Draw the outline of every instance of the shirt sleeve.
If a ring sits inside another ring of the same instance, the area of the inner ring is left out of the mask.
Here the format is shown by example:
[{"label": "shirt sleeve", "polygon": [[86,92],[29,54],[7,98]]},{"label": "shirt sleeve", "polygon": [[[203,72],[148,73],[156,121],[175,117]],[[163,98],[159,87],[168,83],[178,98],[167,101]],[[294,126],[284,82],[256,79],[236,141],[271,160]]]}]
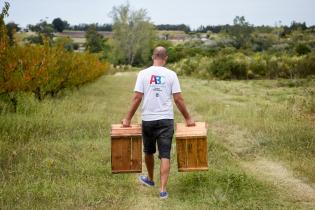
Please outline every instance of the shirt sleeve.
[{"label": "shirt sleeve", "polygon": [[174,78],[172,86],[172,94],[181,92],[181,90],[179,80],[176,73],[174,74]]},{"label": "shirt sleeve", "polygon": [[144,93],[144,89],[143,80],[141,74],[142,73],[138,73],[138,74],[134,90],[135,92],[139,92]]}]

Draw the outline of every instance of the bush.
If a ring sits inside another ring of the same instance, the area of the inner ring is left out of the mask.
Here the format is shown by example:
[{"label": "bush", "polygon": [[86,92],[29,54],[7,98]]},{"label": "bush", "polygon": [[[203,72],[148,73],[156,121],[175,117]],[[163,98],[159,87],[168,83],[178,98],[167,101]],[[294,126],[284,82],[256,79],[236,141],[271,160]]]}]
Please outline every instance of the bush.
[{"label": "bush", "polygon": [[233,56],[224,56],[216,59],[215,58],[213,62],[210,69],[211,71],[210,73],[214,75],[214,77],[225,80],[228,79],[247,79],[247,66],[244,60],[234,58]]},{"label": "bush", "polygon": [[62,89],[70,87],[78,87],[83,84],[95,79],[107,71],[109,67],[108,62],[100,62],[97,56],[86,53],[72,53],[64,49],[64,45],[61,44],[54,47],[50,47],[47,41],[44,46],[34,45],[17,46],[7,48],[0,56],[0,94],[4,94],[12,92],[21,92],[19,91],[33,92],[39,100],[48,95],[55,95]]},{"label": "bush", "polygon": [[252,57],[251,58],[249,67],[251,76],[249,77],[253,78],[257,78],[264,77],[266,75],[267,69],[267,61],[266,57],[260,54],[257,54]]},{"label": "bush", "polygon": [[298,74],[300,78],[301,77],[305,77],[309,75],[315,75],[315,52],[309,54],[299,61],[299,62],[296,67],[296,74]]},{"label": "bush", "polygon": [[307,54],[311,52],[311,50],[309,46],[305,44],[301,44],[301,43],[297,45],[295,49],[296,53],[299,55],[303,55]]},{"label": "bush", "polygon": [[209,57],[201,56],[197,56],[190,58],[186,58],[182,59],[178,62],[169,65],[170,68],[177,72],[178,75],[183,75],[194,76],[200,78],[212,79],[213,78],[226,80],[233,79],[251,79],[266,78],[270,79],[283,78],[288,78],[292,79],[297,78],[303,78],[311,75],[315,75],[315,53],[310,53],[305,56],[294,56],[286,54],[274,55],[270,55],[267,53],[257,53],[250,55],[246,55],[242,53],[236,53],[232,51],[223,50],[216,56]]}]

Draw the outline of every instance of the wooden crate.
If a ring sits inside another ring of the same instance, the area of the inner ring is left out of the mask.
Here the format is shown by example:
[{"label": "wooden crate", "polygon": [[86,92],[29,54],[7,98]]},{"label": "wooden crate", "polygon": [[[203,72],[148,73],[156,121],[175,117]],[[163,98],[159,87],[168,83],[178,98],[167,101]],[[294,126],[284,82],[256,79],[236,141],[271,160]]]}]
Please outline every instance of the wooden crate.
[{"label": "wooden crate", "polygon": [[111,161],[112,173],[135,173],[142,172],[142,148],[141,129],[141,125],[131,125],[131,127],[124,128],[121,124],[115,124],[111,126]]},{"label": "wooden crate", "polygon": [[205,122],[196,122],[196,126],[191,127],[187,127],[186,124],[180,123],[176,123],[176,147],[177,153],[178,171],[182,172],[189,171],[201,171],[208,170],[208,164],[207,141],[207,128]]}]

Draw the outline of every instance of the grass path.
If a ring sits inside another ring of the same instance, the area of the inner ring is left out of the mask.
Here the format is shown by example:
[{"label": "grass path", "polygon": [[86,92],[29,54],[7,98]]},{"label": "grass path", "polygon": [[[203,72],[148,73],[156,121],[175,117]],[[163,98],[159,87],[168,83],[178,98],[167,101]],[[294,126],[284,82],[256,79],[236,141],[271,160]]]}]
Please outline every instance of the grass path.
[{"label": "grass path", "polygon": [[[304,202],[304,204],[310,207],[315,208],[315,191],[313,186],[294,176],[292,171],[288,168],[278,161],[270,160],[266,157],[256,154],[255,157],[248,160],[240,161],[240,166],[249,173],[253,174],[256,177],[261,180],[269,182],[284,193],[286,193],[292,197],[293,202]],[[223,144],[233,152],[235,153],[237,157],[241,160],[241,156],[253,147],[253,142],[255,142],[250,136],[247,132],[239,128],[236,129],[232,127],[234,126],[216,125],[215,124],[210,126],[210,130],[216,135],[220,137],[223,141]]]},{"label": "grass path", "polygon": [[[242,160],[242,155],[245,154],[253,148],[257,142],[255,139],[249,138],[250,134],[245,130],[239,127],[224,124],[213,123],[209,126],[209,130],[215,135],[221,139],[224,146],[229,149],[239,161],[239,165],[249,174],[264,182],[268,182],[282,193],[291,198],[293,202],[299,203],[306,208],[315,208],[315,191],[313,185],[306,183],[302,180],[294,176],[292,171],[279,161],[270,160],[261,153],[256,154],[255,157],[250,160]],[[158,208],[151,204],[156,202],[156,201],[147,196],[143,196],[137,203],[142,205],[137,205],[135,209],[139,209],[141,206],[145,209]],[[203,120],[202,114],[197,112],[194,104],[190,104],[191,111],[196,120]],[[148,194],[148,189],[142,190],[143,186],[140,190],[144,195]]]},{"label": "grass path", "polygon": [[[39,103],[23,93],[19,99],[25,102],[18,105],[18,113],[2,113],[0,119],[0,209],[185,209],[315,209],[313,200],[315,177],[314,125],[307,116],[302,115],[306,110],[299,110],[311,106],[310,96],[303,92],[304,87],[315,91],[314,82],[304,82],[304,86],[289,88],[277,81],[206,81],[188,78],[180,78],[185,99],[196,120],[209,122],[208,148],[209,172],[178,173],[177,169],[175,149],[175,140],[172,145],[171,172],[168,187],[170,198],[161,202],[158,197],[158,188],[149,189],[138,184],[137,178],[138,174],[126,174],[112,175],[110,168],[110,146],[109,129],[111,123],[119,123],[126,112],[132,97],[136,73],[125,73],[117,75],[104,76],[93,83],[74,91],[64,91],[58,98],[45,100]],[[159,164],[155,164],[155,175],[157,186],[159,185]],[[176,111],[176,122],[183,122],[182,116]],[[138,112],[133,122],[140,122],[140,116]]]}]

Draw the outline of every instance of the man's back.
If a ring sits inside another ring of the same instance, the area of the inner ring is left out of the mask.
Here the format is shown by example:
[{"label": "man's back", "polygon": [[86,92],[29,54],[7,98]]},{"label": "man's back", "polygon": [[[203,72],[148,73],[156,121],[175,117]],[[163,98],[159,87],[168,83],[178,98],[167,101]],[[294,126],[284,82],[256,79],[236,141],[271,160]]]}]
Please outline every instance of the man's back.
[{"label": "man's back", "polygon": [[144,94],[144,98],[142,108],[142,119],[145,121],[150,121],[162,119],[174,119],[172,99],[172,94],[177,93],[181,91],[178,79],[176,73],[164,67],[158,66],[152,66],[148,68],[139,72],[137,80],[135,87],[135,91],[140,92]]}]

